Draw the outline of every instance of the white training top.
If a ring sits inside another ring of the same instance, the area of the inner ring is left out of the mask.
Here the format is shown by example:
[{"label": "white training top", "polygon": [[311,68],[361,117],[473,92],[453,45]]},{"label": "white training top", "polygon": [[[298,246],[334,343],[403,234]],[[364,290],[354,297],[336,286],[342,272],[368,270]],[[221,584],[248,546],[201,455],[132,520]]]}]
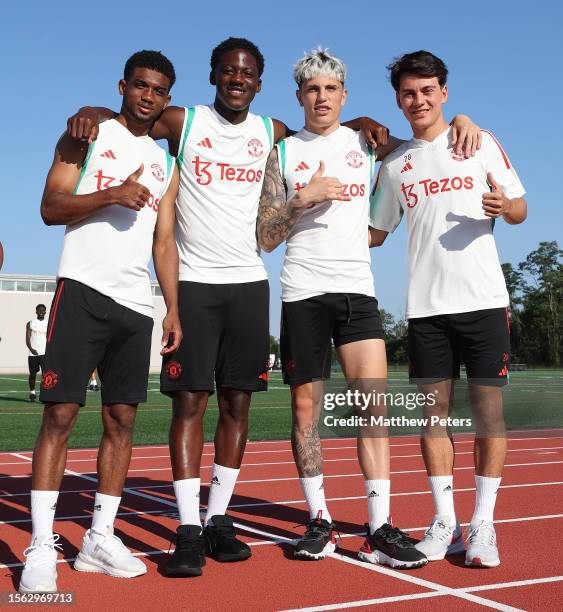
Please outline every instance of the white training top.
[{"label": "white training top", "polygon": [[522,197],[525,191],[513,167],[497,140],[490,132],[483,131],[482,146],[473,158],[466,159],[455,154],[450,144],[450,129],[431,141],[412,139],[388,155],[381,167],[372,201],[372,226],[392,233],[398,225],[402,216],[406,212],[408,227],[408,261],[409,279],[406,318],[416,318],[444,314],[460,313],[508,306],[508,295],[493,236],[493,221],[484,214],[482,207],[482,194],[491,190],[487,182],[487,172],[491,173],[508,198]]},{"label": "white training top", "polygon": [[138,181],[150,190],[148,203],[138,212],[116,204],[99,210],[80,222],[67,226],[58,273],[58,277],[74,279],[111,298],[120,304],[147,316],[152,316],[153,303],[150,282],[149,265],[159,202],[167,190],[173,174],[173,158],[161,148],[148,136],[136,137],[118,121],[112,119],[101,124],[98,139],[91,144],[74,193],[81,195],[117,186],[144,163],[144,170]]},{"label": "white training top", "polygon": [[256,239],[256,220],[266,162],[273,143],[273,124],[270,118],[250,114],[241,124],[233,124],[224,119],[211,105],[186,108],[179,151],[180,184],[177,205],[176,235],[180,259],[180,280],[218,284],[252,282],[267,278]]},{"label": "white training top", "polygon": [[304,129],[278,144],[278,157],[281,174],[287,184],[287,200],[291,199],[299,189],[305,186],[319,166],[321,159],[325,165],[324,176],[338,178],[344,186],[344,193],[352,197],[351,201],[325,201],[306,210],[290,232],[286,241],[286,252],[281,274],[282,300],[288,302],[301,300],[326,293],[355,293],[371,296],[375,295],[368,242],[369,198],[375,160],[361,134],[341,125],[337,130],[326,136],[317,135]]},{"label": "white training top", "polygon": [[[30,344],[33,349],[36,350],[39,356],[45,354],[46,344],[46,338],[48,321],[46,317],[42,320],[36,318],[29,321],[29,326],[31,331],[30,338]],[[34,356],[32,352],[28,351],[30,356]]]}]

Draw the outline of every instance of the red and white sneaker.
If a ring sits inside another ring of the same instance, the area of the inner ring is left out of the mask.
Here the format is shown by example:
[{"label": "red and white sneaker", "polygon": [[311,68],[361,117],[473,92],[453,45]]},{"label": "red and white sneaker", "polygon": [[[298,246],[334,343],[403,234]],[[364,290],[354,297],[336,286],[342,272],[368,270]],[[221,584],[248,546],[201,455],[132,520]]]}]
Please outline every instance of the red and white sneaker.
[{"label": "red and white sneaker", "polygon": [[469,545],[467,549],[466,556],[465,565],[475,567],[497,567],[500,563],[496,539],[496,533],[492,522],[484,521],[477,523],[469,525],[467,540]]}]

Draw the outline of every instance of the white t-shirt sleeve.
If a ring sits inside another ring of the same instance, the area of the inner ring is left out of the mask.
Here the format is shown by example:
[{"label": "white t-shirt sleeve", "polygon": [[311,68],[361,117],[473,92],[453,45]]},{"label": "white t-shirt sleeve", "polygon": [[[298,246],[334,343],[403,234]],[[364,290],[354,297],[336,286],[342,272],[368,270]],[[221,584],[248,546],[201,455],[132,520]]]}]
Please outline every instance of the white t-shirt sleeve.
[{"label": "white t-shirt sleeve", "polygon": [[400,223],[403,213],[401,205],[392,188],[392,182],[389,175],[389,165],[384,161],[380,168],[376,182],[374,191],[370,197],[370,212],[369,225],[374,228],[389,232],[393,232]]},{"label": "white t-shirt sleeve", "polygon": [[521,197],[525,194],[525,190],[515,170],[499,142],[491,132],[483,131],[483,136],[482,147],[485,170],[487,173],[491,172],[495,181],[500,185],[505,196],[509,198],[516,198]]}]

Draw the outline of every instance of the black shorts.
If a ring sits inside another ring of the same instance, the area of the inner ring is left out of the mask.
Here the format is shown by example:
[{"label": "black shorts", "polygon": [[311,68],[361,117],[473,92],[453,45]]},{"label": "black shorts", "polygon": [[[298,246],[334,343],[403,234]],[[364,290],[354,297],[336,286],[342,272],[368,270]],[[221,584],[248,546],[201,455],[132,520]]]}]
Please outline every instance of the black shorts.
[{"label": "black shorts", "polygon": [[44,369],[44,361],[45,355],[32,355],[28,357],[28,363],[29,371],[30,375],[35,376],[38,372],[40,368],[43,373]]},{"label": "black shorts", "polygon": [[408,331],[409,373],[411,381],[423,384],[460,377],[460,362],[466,363],[467,378],[478,384],[500,386],[507,383],[510,348],[510,335],[507,308],[496,308],[463,313],[409,319]]},{"label": "black shorts", "polygon": [[86,389],[91,373],[97,368],[101,383],[102,404],[135,404],[146,401],[153,319],[119,304],[112,299],[79,282],[69,279],[60,279],[52,302],[47,332],[47,343],[40,398],[44,403],[77,403],[84,406],[86,395]]},{"label": "black shorts", "polygon": [[357,294],[328,293],[302,300],[282,303],[282,318],[280,340],[282,360],[283,377],[286,384],[295,385],[330,378],[331,362],[331,339],[337,348],[342,345],[366,339],[384,339],[384,334],[377,301],[374,297]]},{"label": "black shorts", "polygon": [[185,281],[179,282],[179,309],[183,335],[182,343],[175,354],[164,356],[161,373],[161,392],[171,396],[176,391],[214,391],[214,380],[219,388],[230,388],[249,391],[267,391],[269,351],[269,287],[267,279],[254,282],[230,284],[213,284]]}]

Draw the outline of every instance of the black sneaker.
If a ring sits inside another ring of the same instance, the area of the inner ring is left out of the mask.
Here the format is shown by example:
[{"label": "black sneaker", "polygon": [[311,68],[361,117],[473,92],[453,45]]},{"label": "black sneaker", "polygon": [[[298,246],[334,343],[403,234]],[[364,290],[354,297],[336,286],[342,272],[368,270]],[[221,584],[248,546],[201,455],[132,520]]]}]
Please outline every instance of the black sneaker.
[{"label": "black sneaker", "polygon": [[36,402],[36,394],[34,393],[30,393],[29,396],[29,401],[32,402]]},{"label": "black sneaker", "polygon": [[202,573],[202,567],[206,561],[204,552],[205,546],[201,526],[197,525],[181,525],[177,528],[175,549],[169,559],[165,569],[165,575],[171,577],[185,577],[200,576]]},{"label": "black sneaker", "polygon": [[317,518],[313,519],[306,523],[306,531],[303,537],[297,542],[294,553],[295,557],[306,559],[317,560],[323,559],[328,554],[334,552],[336,545],[334,534],[334,524],[322,518],[322,511],[319,511]]},{"label": "black sneaker", "polygon": [[366,539],[358,554],[359,558],[370,563],[387,565],[393,568],[400,569],[412,569],[422,567],[428,563],[428,559],[423,553],[416,549],[414,545],[403,531],[386,523],[383,525],[372,534],[370,532],[369,526],[366,525],[367,532]]},{"label": "black sneaker", "polygon": [[220,562],[234,562],[248,559],[252,553],[249,546],[235,537],[235,530],[233,524],[233,519],[228,516],[216,515],[211,517],[210,521],[203,531],[205,542],[206,554],[211,557]]}]

